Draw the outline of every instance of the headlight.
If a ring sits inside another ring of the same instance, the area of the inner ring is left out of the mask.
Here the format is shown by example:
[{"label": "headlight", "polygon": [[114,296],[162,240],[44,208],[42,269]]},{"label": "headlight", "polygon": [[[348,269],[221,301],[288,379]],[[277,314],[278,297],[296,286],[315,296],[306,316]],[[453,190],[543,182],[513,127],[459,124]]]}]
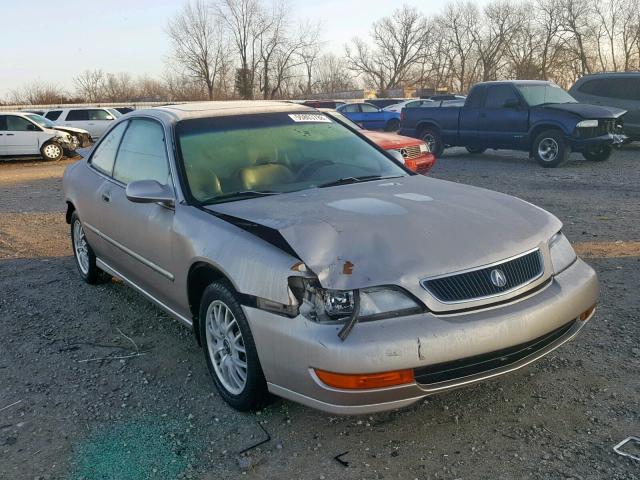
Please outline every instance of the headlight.
[{"label": "headlight", "polygon": [[300,313],[313,322],[341,324],[357,310],[359,321],[373,320],[417,313],[424,309],[412,298],[399,288],[390,286],[380,287],[373,287],[357,290],[335,290],[325,289],[319,286],[317,280],[292,277],[290,281],[290,287],[300,302]]},{"label": "headlight", "polygon": [[549,240],[549,247],[553,269],[555,274],[558,274],[567,268],[574,262],[577,257],[575,252],[567,238],[560,231]]},{"label": "headlight", "polygon": [[583,128],[598,127],[598,120],[584,120],[579,122],[576,126],[576,128]]},{"label": "headlight", "polygon": [[428,145],[425,143],[421,144],[420,144],[419,148],[421,153],[426,153],[430,151]]}]

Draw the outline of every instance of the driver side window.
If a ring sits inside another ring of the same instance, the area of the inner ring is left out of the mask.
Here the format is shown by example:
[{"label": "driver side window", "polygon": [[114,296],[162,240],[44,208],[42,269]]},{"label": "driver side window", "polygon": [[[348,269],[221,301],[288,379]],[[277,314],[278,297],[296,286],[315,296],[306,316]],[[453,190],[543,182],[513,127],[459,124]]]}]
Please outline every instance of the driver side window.
[{"label": "driver side window", "polygon": [[376,107],[372,105],[364,103],[364,104],[361,105],[362,112],[367,113],[374,113],[379,111],[380,110]]},{"label": "driver side window", "polygon": [[113,174],[115,179],[125,184],[140,180],[155,180],[164,186],[168,183],[169,177],[168,159],[166,153],[164,131],[161,125],[154,120],[140,119],[130,120],[130,124],[125,134],[118,151]]}]

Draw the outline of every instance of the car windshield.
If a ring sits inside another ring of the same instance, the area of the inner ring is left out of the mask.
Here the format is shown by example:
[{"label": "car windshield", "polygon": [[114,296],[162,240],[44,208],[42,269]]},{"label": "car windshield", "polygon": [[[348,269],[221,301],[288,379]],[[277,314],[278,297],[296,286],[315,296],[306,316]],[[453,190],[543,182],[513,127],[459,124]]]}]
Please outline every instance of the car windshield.
[{"label": "car windshield", "polygon": [[118,118],[122,116],[122,113],[117,110],[114,108],[107,108],[107,111],[113,115],[115,117],[113,118]]},{"label": "car windshield", "polygon": [[190,193],[200,203],[213,203],[302,190],[407,175],[406,171],[377,149],[345,127],[322,113],[305,113],[297,112],[228,116],[182,120],[176,126],[179,151]]},{"label": "car windshield", "polygon": [[26,114],[26,117],[33,121],[39,125],[45,128],[53,128],[54,126],[53,122],[52,122],[48,119],[40,115],[36,114]]},{"label": "car windshield", "polygon": [[546,104],[561,103],[578,103],[572,96],[557,85],[549,84],[540,84],[528,85],[522,84],[520,85],[516,85],[517,88],[523,96],[528,105],[532,107]]}]

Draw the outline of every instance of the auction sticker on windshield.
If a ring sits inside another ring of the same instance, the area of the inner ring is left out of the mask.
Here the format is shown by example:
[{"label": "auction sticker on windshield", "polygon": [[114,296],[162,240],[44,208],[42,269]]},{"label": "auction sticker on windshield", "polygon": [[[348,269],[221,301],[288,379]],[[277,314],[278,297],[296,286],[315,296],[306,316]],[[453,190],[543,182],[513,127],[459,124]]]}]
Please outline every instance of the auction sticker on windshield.
[{"label": "auction sticker on windshield", "polygon": [[331,123],[330,119],[324,115],[320,114],[289,114],[289,116],[293,121],[298,122],[320,122]]}]

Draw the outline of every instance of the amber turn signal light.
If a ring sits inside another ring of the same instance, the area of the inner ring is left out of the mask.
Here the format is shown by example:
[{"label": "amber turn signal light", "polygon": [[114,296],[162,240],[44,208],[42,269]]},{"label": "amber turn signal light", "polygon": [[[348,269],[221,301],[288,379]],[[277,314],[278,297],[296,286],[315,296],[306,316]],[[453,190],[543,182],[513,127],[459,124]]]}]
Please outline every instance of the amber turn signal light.
[{"label": "amber turn signal light", "polygon": [[594,305],[580,314],[579,319],[580,321],[584,321],[588,319],[594,311],[596,307],[595,303]]},{"label": "amber turn signal light", "polygon": [[414,381],[414,375],[412,369],[385,372],[381,373],[363,374],[347,374],[335,373],[314,369],[315,373],[322,382],[331,387],[345,389],[372,389],[407,384]]}]

